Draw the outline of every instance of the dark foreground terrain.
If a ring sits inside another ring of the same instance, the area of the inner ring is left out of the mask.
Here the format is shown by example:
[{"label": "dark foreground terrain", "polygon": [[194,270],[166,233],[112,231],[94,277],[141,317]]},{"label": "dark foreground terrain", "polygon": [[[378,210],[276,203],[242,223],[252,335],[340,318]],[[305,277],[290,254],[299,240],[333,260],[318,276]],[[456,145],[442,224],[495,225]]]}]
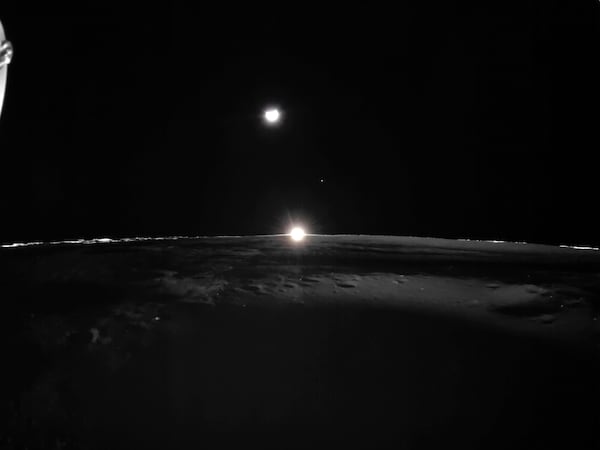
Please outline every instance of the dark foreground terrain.
[{"label": "dark foreground terrain", "polygon": [[600,323],[600,252],[523,244],[466,242],[431,239],[358,236],[310,236],[300,245],[281,236],[45,245],[0,249],[0,272],[2,379],[0,387],[0,449],[230,448],[325,449],[339,448],[535,448],[600,449]]}]

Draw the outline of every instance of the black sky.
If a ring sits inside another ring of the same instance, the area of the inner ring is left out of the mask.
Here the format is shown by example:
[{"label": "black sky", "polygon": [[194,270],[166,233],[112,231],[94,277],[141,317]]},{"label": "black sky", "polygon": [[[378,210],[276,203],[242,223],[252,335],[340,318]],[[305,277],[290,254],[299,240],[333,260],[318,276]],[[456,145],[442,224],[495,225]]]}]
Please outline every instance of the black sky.
[{"label": "black sky", "polygon": [[[371,233],[520,240],[557,243],[600,244],[597,204],[598,183],[596,163],[599,91],[600,5],[597,1],[560,2],[521,2],[513,8],[490,2],[473,8],[459,2],[396,6],[394,10],[368,6],[310,7],[298,2],[273,8],[207,8],[195,13],[169,5],[141,12],[105,7],[90,7],[66,14],[0,10],[1,18],[15,50],[0,128],[2,241],[77,237],[182,234],[249,234],[287,231],[288,216],[310,224],[311,231],[329,233]],[[285,112],[285,122],[277,129],[265,129],[260,120],[261,109],[270,103],[279,103]]]}]

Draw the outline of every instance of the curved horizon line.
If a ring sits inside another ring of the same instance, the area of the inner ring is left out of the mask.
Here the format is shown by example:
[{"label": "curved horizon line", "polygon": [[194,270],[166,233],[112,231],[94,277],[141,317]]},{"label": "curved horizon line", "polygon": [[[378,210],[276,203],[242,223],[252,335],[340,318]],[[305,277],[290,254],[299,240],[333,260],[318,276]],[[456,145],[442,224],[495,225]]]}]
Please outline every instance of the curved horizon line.
[{"label": "curved horizon line", "polygon": [[[37,246],[66,245],[86,245],[139,242],[158,241],[168,241],[198,239],[265,237],[274,237],[289,236],[289,233],[281,233],[277,234],[230,235],[208,235],[186,236],[182,235],[151,237],[137,237],[109,238],[105,237],[84,239],[86,238],[46,241],[14,242],[11,243],[0,244],[0,248],[17,248]],[[371,234],[349,234],[345,233],[327,234],[307,233],[306,237],[315,236],[327,237],[332,236],[360,236],[408,238],[427,239],[435,239],[451,241],[468,242],[476,242],[498,244],[541,245],[560,248],[564,248],[578,250],[585,250],[600,251],[600,248],[584,245],[548,244],[531,243],[520,241],[492,240],[464,238],[449,238],[426,236],[391,235]]]}]

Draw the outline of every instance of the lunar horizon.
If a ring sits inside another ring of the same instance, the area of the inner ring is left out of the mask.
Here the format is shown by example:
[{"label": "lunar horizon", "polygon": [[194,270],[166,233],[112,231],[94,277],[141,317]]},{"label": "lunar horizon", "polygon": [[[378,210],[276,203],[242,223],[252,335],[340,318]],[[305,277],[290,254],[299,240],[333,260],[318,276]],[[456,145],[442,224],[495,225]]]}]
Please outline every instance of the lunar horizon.
[{"label": "lunar horizon", "polygon": [[0,449],[94,450],[131,449],[391,450],[396,449],[588,450],[600,447],[600,227],[597,152],[600,94],[600,2],[521,2],[515,5],[402,2],[390,5],[279,4],[277,8],[209,3],[199,13],[175,4],[130,8],[87,2],[67,14],[53,7],[50,14],[28,5],[0,9],[0,214]]}]

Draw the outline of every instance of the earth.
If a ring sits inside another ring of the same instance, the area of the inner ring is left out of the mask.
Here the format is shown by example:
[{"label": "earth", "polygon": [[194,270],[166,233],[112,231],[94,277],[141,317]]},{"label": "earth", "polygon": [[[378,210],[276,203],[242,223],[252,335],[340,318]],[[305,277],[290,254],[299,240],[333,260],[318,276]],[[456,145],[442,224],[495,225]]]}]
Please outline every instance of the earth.
[{"label": "earth", "polygon": [[581,449],[600,448],[600,254],[599,250],[513,243],[363,235],[308,235],[303,242],[293,242],[287,235],[274,236],[100,240],[5,245],[0,248],[0,340],[3,382],[0,386],[0,449],[234,448],[289,449],[351,448],[558,448]]}]

